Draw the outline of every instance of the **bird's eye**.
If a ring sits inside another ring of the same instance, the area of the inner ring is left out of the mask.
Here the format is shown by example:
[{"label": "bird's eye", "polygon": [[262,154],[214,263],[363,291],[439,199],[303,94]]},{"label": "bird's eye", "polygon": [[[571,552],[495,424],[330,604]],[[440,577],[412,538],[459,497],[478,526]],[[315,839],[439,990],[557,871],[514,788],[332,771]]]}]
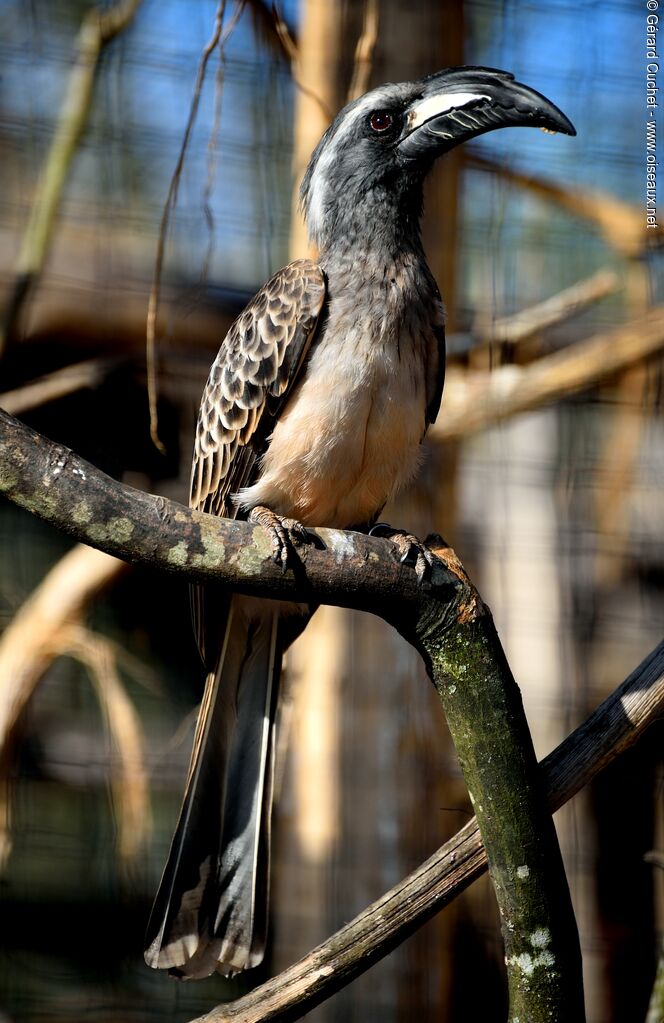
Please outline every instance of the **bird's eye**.
[{"label": "bird's eye", "polygon": [[388,111],[377,111],[372,113],[369,119],[369,123],[372,130],[378,133],[383,133],[391,127],[393,123],[393,117]]}]

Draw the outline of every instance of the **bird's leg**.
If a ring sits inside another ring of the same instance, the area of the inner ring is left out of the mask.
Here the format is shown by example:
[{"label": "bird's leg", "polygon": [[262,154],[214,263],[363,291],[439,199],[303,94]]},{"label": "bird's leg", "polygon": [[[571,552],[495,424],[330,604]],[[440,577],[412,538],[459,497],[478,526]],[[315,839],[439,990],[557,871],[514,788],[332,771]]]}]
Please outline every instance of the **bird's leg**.
[{"label": "bird's leg", "polygon": [[296,519],[279,516],[266,506],[257,505],[249,512],[248,521],[260,525],[267,530],[271,540],[273,560],[285,569],[289,567],[289,559],[292,553],[294,544],[298,542],[308,542],[310,538],[305,526]]},{"label": "bird's leg", "polygon": [[413,565],[417,576],[420,582],[424,581],[430,573],[435,557],[426,543],[406,531],[392,527],[388,523],[378,522],[369,531],[369,535],[390,539],[396,546],[400,554],[401,563]]}]

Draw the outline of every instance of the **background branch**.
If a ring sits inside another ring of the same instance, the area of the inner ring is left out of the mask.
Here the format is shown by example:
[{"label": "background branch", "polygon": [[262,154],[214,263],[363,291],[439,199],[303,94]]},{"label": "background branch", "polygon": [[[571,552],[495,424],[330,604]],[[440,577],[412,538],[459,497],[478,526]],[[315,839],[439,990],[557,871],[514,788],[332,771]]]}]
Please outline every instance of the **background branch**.
[{"label": "background branch", "polygon": [[352,77],[347,96],[347,101],[350,102],[360,97],[368,90],[373,61],[373,54],[378,39],[379,7],[378,0],[365,0],[365,8],[362,32],[356,44]]},{"label": "background branch", "polygon": [[53,371],[17,388],[0,393],[0,408],[13,415],[19,415],[31,409],[40,407],[85,388],[94,388],[103,382],[109,373],[123,363],[123,358],[110,356],[90,359]]},{"label": "background branch", "polygon": [[140,719],[128,695],[118,670],[113,644],[106,638],[78,625],[63,629],[60,648],[56,653],[73,656],[86,666],[95,690],[115,756],[111,758],[110,775],[113,801],[118,824],[116,846],[122,862],[130,863],[144,846],[151,832],[151,814],[148,779],[144,754],[144,738]]},{"label": "background branch", "polygon": [[520,171],[503,162],[473,152],[467,155],[468,165],[491,173],[544,199],[555,203],[574,215],[588,221],[599,231],[610,246],[627,257],[635,257],[642,254],[652,233],[647,231],[645,218],[639,209],[604,191],[569,187],[547,178]]},{"label": "background branch", "polygon": [[529,339],[546,328],[557,325],[574,316],[602,298],[617,291],[620,286],[619,276],[612,270],[604,268],[541,302],[523,309],[512,315],[491,320],[485,315],[479,317],[474,331],[483,338],[485,344],[507,344],[516,346]]},{"label": "background branch", "polygon": [[92,8],[84,17],[77,41],[77,53],[58,120],[55,133],[37,190],[17,261],[16,274],[0,329],[0,359],[12,338],[20,311],[28,293],[40,276],[47,256],[55,222],[71,163],[86,125],[91,105],[95,77],[100,57],[104,47],[130,24],[142,0],[120,0],[113,7],[106,9]]},{"label": "background branch", "polygon": [[601,333],[537,360],[526,367],[510,365],[500,367],[489,373],[463,374],[451,367],[449,373],[450,386],[439,419],[430,430],[429,437],[439,440],[466,436],[507,418],[580,391],[661,350],[664,346],[664,308],[659,305],[645,315],[606,333]]},{"label": "background branch", "polygon": [[21,716],[42,677],[54,658],[70,647],[70,641],[64,637],[73,627],[80,626],[82,614],[88,602],[126,568],[125,563],[87,546],[77,545],[60,560],[21,607],[0,638],[0,677],[4,681],[0,690],[0,863],[5,863],[11,848],[11,804],[8,796],[9,774],[16,734]]}]

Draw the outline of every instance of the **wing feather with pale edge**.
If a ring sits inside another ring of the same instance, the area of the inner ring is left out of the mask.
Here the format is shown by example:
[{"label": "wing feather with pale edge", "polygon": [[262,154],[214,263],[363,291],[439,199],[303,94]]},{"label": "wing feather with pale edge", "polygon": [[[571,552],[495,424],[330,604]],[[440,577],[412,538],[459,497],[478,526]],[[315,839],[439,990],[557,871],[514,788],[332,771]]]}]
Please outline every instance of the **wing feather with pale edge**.
[{"label": "wing feather with pale edge", "polygon": [[[252,484],[259,470],[259,461],[275,422],[303,363],[315,330],[326,295],[325,277],[318,264],[310,260],[298,260],[281,269],[256,295],[229,329],[213,364],[203,394],[198,419],[192,468],[190,507],[226,517],[236,517],[237,511],[230,497],[242,488]],[[202,658],[210,671],[214,671],[226,600],[219,592],[211,594],[202,586],[193,586],[191,592],[193,626]]]},{"label": "wing feather with pale edge", "polygon": [[277,415],[300,369],[312,338],[326,295],[324,275],[318,264],[310,260],[298,260],[281,269],[256,295],[231,327],[212,366],[202,398],[197,425],[191,482],[190,507],[233,518],[236,512],[230,497],[240,489],[251,484],[258,469],[257,464]]}]

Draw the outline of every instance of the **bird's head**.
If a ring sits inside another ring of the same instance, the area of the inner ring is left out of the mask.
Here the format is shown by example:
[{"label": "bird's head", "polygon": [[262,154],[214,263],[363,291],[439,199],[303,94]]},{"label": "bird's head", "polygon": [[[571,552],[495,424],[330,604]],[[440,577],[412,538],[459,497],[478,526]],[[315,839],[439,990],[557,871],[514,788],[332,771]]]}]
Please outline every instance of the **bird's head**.
[{"label": "bird's head", "polygon": [[464,67],[445,70],[418,81],[380,86],[343,108],[323,136],[313,154],[301,186],[301,201],[311,237],[323,250],[340,238],[354,242],[356,234],[388,231],[396,224],[402,232],[412,226],[417,234],[422,198],[422,182],[435,159],[459,144],[487,132],[507,126],[531,126],[575,136],[575,129],[565,115],[544,96],[517,81],[507,72],[483,67]]}]

